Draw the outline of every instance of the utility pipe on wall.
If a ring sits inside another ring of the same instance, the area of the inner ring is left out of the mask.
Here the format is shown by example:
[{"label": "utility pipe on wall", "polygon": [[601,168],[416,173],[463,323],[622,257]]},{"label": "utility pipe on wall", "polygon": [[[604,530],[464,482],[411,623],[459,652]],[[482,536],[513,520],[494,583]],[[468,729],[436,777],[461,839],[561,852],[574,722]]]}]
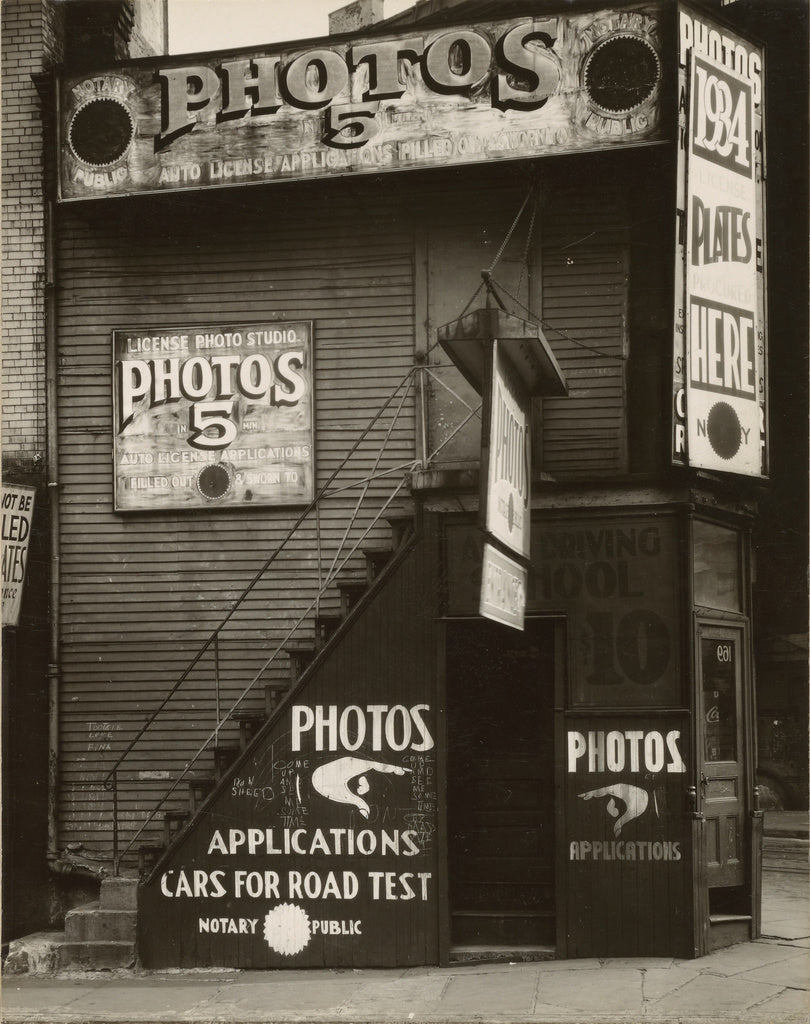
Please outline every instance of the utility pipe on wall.
[{"label": "utility pipe on wall", "polygon": [[60,565],[60,519],[57,396],[57,357],[55,239],[55,204],[51,198],[45,202],[45,287],[46,390],[47,436],[46,458],[50,519],[50,607],[48,673],[48,790],[47,857],[49,865],[55,869],[58,858],[57,814],[58,796],[60,661],[59,637],[61,592]]}]

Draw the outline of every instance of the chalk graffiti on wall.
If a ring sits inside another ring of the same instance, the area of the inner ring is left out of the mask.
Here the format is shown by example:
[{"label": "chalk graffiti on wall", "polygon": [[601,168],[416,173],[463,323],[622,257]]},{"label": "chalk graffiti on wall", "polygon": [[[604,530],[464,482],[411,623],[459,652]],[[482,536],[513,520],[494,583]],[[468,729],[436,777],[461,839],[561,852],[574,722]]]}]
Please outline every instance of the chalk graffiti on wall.
[{"label": "chalk graffiti on wall", "polygon": [[191,928],[202,937],[233,937],[263,944],[269,954],[291,960],[320,942],[382,941],[391,908],[415,906],[432,909],[437,898],[435,864],[436,797],[433,730],[430,704],[291,705],[283,734],[255,757],[250,772],[239,772],[213,812],[193,862],[184,856],[161,872],[157,884],[164,910],[192,904]]}]

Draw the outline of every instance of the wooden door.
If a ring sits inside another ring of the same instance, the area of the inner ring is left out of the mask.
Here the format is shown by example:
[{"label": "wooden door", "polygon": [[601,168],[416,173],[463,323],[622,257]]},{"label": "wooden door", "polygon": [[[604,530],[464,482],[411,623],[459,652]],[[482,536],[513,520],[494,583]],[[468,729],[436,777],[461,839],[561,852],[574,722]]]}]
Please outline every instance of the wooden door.
[{"label": "wooden door", "polygon": [[549,620],[528,620],[523,633],[481,618],[448,626],[448,858],[452,945],[457,946],[553,946],[555,933],[554,906],[553,699],[554,687],[554,626]]},{"label": "wooden door", "polygon": [[744,742],[742,688],[742,632],[734,629],[702,627],[699,632],[701,703],[702,762],[700,779],[706,832],[706,860],[708,888],[741,886],[745,880],[745,843]]}]

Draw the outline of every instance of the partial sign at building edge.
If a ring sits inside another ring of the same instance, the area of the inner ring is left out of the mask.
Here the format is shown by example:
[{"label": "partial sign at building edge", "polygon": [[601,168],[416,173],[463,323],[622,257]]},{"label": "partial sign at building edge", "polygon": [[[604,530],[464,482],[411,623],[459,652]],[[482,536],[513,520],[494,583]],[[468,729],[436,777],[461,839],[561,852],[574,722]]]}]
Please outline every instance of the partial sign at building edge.
[{"label": "partial sign at building edge", "polygon": [[23,590],[25,580],[34,509],[35,488],[25,485],[5,484],[2,489],[2,626],[18,626]]}]

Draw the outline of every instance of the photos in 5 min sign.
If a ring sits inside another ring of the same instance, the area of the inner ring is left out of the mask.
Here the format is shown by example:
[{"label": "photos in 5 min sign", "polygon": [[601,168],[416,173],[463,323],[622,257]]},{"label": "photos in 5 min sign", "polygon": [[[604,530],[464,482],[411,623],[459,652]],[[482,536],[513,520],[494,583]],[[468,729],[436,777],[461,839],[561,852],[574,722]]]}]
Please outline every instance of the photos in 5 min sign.
[{"label": "photos in 5 min sign", "polygon": [[115,496],[117,510],[176,509],[217,506],[296,505],[312,500],[314,490],[312,322],[270,322],[254,324],[171,328],[152,331],[122,330],[114,331],[114,429]]}]

